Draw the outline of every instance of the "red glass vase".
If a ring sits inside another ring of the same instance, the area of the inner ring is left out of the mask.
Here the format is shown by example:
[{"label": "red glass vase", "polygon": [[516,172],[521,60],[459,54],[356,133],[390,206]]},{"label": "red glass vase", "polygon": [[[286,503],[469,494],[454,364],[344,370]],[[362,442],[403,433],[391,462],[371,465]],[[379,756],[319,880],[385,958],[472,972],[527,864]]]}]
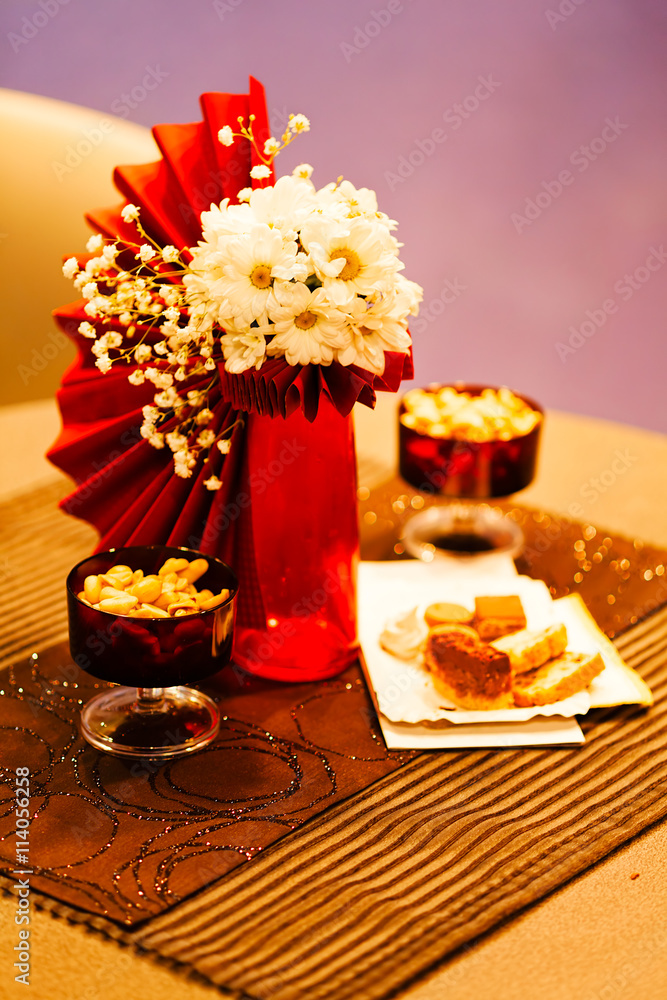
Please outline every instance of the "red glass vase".
[{"label": "red glass vase", "polygon": [[247,414],[246,457],[239,496],[242,500],[235,541],[235,565],[244,584],[240,589],[233,659],[248,672],[267,678],[285,681],[309,681],[331,677],[343,671],[357,657],[356,604],[356,575],[359,551],[354,440],[351,415],[343,418],[323,393],[315,421],[309,422],[299,408],[287,418]]}]

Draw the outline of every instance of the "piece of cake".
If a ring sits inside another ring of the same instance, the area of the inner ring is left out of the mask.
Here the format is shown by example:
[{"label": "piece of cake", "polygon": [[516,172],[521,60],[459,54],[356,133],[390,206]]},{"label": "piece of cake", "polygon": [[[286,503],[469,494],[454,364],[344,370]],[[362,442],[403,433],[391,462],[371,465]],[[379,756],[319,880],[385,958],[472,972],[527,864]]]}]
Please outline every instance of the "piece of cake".
[{"label": "piece of cake", "polygon": [[605,667],[600,653],[590,654],[566,652],[557,658],[549,661],[533,671],[521,674],[514,678],[513,688],[515,705],[523,707],[551,704],[564,699],[586,688],[591,682]]},{"label": "piece of cake", "polygon": [[515,595],[496,595],[475,597],[475,608],[474,625],[480,637],[488,642],[505,635],[525,629],[527,624],[525,614],[519,597]]},{"label": "piece of cake", "polygon": [[427,638],[424,657],[436,688],[447,700],[462,708],[473,710],[491,710],[513,707],[512,672],[508,655],[482,641],[473,629],[465,626],[441,625],[431,630]]},{"label": "piece of cake", "polygon": [[558,623],[538,632],[527,629],[493,640],[492,645],[508,655],[514,675],[533,670],[550,660],[561,655],[566,649],[568,640],[565,625]]},{"label": "piece of cake", "polygon": [[466,608],[457,604],[445,602],[440,602],[429,605],[424,612],[424,618],[429,629],[443,624],[464,625],[470,625],[473,620],[473,613]]}]

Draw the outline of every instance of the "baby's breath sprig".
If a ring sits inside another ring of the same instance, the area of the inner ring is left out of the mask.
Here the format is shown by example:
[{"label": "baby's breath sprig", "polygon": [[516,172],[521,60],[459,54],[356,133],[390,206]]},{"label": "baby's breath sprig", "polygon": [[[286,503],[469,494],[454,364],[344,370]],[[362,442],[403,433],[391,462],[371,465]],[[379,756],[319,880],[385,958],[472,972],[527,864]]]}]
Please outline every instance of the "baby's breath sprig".
[{"label": "baby's breath sprig", "polygon": [[[152,405],[144,407],[141,434],[155,448],[169,447],[173,454],[175,474],[188,479],[200,457],[215,444],[223,455],[229,450],[226,436],[236,424],[216,434],[208,427],[214,416],[208,405],[209,393],[217,379],[213,335],[200,314],[187,306],[182,278],[189,270],[177,247],[157,245],[141,224],[138,206],[127,204],[122,211],[123,222],[133,222],[144,242],[108,241],[98,233],[88,240],[86,250],[93,255],[82,267],[74,256],[64,263],[63,272],[87,300],[84,311],[88,319],[81,322],[77,332],[94,342],[91,347],[97,369],[106,374],[115,363],[137,364],[127,379],[135,386],[151,382],[156,390]],[[208,374],[212,377],[205,388],[180,393],[177,385]],[[165,433],[159,429],[175,417],[179,422],[173,431]],[[217,477],[211,477],[207,489],[219,489]],[[151,344],[146,341],[157,332],[163,338]],[[124,328],[123,332],[105,329],[112,323]],[[141,333],[138,342],[133,341],[138,329]]]},{"label": "baby's breath sprig", "polygon": [[309,131],[310,127],[309,119],[301,114],[289,114],[287,126],[280,139],[269,137],[260,150],[253,128],[256,116],[251,113],[246,127],[243,116],[238,116],[239,131],[235,133],[228,124],[218,131],[218,139],[224,146],[231,146],[236,138],[244,138],[251,143],[262,162],[251,169],[250,176],[254,179],[264,179],[270,176],[270,169],[276,155],[292,142],[296,135]]}]

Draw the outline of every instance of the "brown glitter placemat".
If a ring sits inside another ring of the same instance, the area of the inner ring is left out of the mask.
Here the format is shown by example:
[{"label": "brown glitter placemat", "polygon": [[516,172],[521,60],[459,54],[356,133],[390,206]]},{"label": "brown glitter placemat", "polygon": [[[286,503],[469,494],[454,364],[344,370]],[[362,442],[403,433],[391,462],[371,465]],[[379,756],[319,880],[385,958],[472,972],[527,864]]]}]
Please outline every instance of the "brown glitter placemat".
[{"label": "brown glitter placemat", "polygon": [[[79,708],[97,691],[111,686],[97,681],[73,665],[66,643],[10,667],[0,676],[1,736],[4,761],[29,767],[31,800],[30,849],[31,887],[85,910],[131,925],[160,912],[248,860],[328,806],[354,794],[409,760],[415,754],[388,752],[376,726],[366,689],[357,666],[328,683],[287,685],[268,682],[226,669],[202,687],[219,702],[224,715],[219,735],[212,744],[195,754],[162,764],[151,760],[127,761],[93,750],[78,733]],[[0,818],[0,866],[6,870],[15,867],[14,808]],[[7,804],[13,800],[12,782],[7,779],[2,796]]]},{"label": "brown glitter placemat", "polygon": [[[115,936],[194,968],[232,996],[289,1000],[304,997],[331,1000],[388,997],[441,961],[447,954],[569,879],[664,815],[667,754],[661,734],[667,720],[667,612],[661,611],[616,638],[623,655],[652,686],[657,704],[647,711],[632,707],[592,712],[583,722],[588,743],[575,749],[513,750],[422,754],[365,788],[323,811],[203,891],[126,932],[116,929]],[[616,634],[666,600],[665,552],[562,519],[512,507],[526,534],[528,562],[518,568],[547,580],[555,596],[579,588],[607,634]],[[392,507],[407,489],[400,481],[372,494],[361,510],[376,515],[364,523],[364,551],[367,558],[385,558],[393,553],[397,520],[406,513]],[[115,926],[106,919],[55,903],[55,910],[109,931]],[[145,857],[150,891],[165,900],[164,881],[150,882],[157,869],[150,851]],[[128,858],[121,877],[136,888],[144,872]],[[165,864],[178,892],[176,851]],[[94,799],[97,789],[88,771],[85,798]],[[166,788],[146,777],[144,785],[164,797]],[[61,844],[68,836],[68,820],[62,819]],[[108,850],[108,836],[93,864]],[[40,525],[49,523],[42,511]]]}]

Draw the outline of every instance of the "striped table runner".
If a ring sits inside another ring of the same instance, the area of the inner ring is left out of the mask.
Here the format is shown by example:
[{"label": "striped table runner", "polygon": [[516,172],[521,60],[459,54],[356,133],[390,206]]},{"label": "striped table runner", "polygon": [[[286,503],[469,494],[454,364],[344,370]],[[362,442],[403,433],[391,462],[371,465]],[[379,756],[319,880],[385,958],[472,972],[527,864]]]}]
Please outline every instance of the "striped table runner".
[{"label": "striped table runner", "polygon": [[[50,902],[51,909],[90,924],[155,955],[194,969],[230,996],[258,1000],[377,1000],[395,995],[473,939],[556,888],[667,813],[667,610],[663,608],[615,639],[621,654],[650,684],[657,701],[649,711],[631,707],[593,711],[581,721],[588,741],[580,748],[426,753],[368,788],[324,812],[212,886],[131,932]],[[68,567],[91,547],[90,529],[57,515],[52,506],[60,486],[44,490],[20,510],[21,531],[3,521],[10,573],[20,576],[44,558],[44,539],[49,538],[49,557],[41,590],[28,580],[11,593],[16,615],[1,634],[3,656],[13,658],[64,637],[63,601],[45,614]]]}]

